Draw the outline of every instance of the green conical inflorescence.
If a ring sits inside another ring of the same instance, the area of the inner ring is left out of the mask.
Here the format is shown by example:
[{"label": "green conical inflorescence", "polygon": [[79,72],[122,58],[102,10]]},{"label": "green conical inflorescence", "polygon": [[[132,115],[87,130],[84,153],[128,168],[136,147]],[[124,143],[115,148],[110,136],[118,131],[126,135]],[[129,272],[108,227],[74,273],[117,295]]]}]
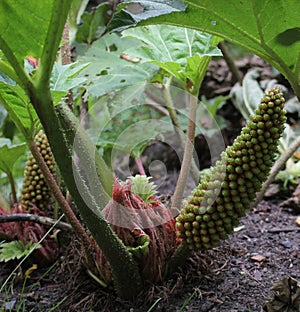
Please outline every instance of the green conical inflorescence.
[{"label": "green conical inflorescence", "polygon": [[199,184],[185,204],[183,209],[176,219],[176,223],[179,238],[192,249],[207,249],[218,245],[221,239],[226,239],[228,234],[233,233],[234,228],[239,222],[239,218],[245,215],[245,210],[249,208],[257,193],[266,179],[273,164],[279,138],[284,130],[284,124],[286,120],[284,106],[285,101],[279,88],[274,88],[267,92],[255,112],[241,132],[240,136],[236,138],[232,146],[227,147],[226,151],[222,153],[221,158],[211,170],[209,175]]},{"label": "green conical inflorescence", "polygon": [[[30,204],[33,204],[43,211],[47,211],[47,206],[50,202],[51,198],[51,192],[47,185],[44,177],[41,170],[32,154],[30,154],[27,161],[25,165],[23,185],[22,188],[22,195],[21,202],[30,212]],[[48,140],[46,136],[43,131],[39,131],[39,133],[35,137],[35,142],[51,173],[55,175],[56,169],[55,162],[49,144]]]}]

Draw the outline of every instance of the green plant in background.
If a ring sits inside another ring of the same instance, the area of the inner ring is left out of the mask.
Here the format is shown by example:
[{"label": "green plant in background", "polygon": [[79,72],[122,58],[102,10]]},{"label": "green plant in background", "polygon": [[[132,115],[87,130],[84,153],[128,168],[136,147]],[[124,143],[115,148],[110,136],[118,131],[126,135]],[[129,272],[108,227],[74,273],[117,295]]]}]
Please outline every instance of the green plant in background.
[{"label": "green plant in background", "polygon": [[[129,0],[119,6],[119,11],[110,22],[109,29],[122,29],[133,26],[160,24],[167,24],[186,27],[213,34],[218,36],[257,55],[275,67],[280,73],[284,75],[291,85],[299,102],[300,96],[300,35],[296,12],[300,9],[300,3],[296,0],[290,2],[282,1],[270,1],[266,2],[257,0],[249,1],[242,1],[237,4],[234,0],[227,2],[225,9],[222,3],[194,0],[164,2],[157,0],[145,1]],[[293,148],[289,148],[277,162],[272,173],[259,197],[260,199],[268,184],[272,182],[280,169],[298,148],[300,144],[300,140],[296,140]],[[244,91],[244,95],[249,96],[245,100],[247,110],[252,107],[247,107],[248,99],[257,105],[257,100],[262,95],[261,90],[257,93]],[[131,13],[130,5],[136,3],[144,8],[136,14]],[[257,83],[248,83],[249,87],[254,86],[257,91]],[[248,19],[240,19],[241,14],[246,14]],[[290,168],[295,166],[287,166]]]},{"label": "green plant in background", "polygon": [[[160,0],[143,1],[137,0],[127,1],[120,6],[120,11],[110,23],[110,29],[121,28],[140,25],[163,24],[168,24],[195,29],[216,35],[226,40],[244,48],[250,52],[259,56],[272,65],[287,78],[299,100],[300,98],[300,57],[299,52],[300,48],[298,14],[300,7],[299,1],[293,0],[288,2],[283,0],[279,1],[261,1],[257,0],[237,2],[233,0],[227,1],[225,8],[223,2],[193,0],[164,2]],[[123,8],[131,3],[138,3],[144,8],[137,14],[133,14]],[[241,18],[241,14],[247,16],[245,19]]]},{"label": "green plant in background", "polygon": [[[241,113],[245,120],[248,120],[252,114],[253,115],[259,100],[263,95],[265,89],[272,87],[277,84],[277,80],[271,80],[263,89],[259,81],[258,83],[259,74],[258,70],[250,70],[243,79],[242,85],[236,84],[232,89],[230,93],[230,97],[234,105]],[[282,161],[276,172],[274,172],[274,177],[276,181],[282,183],[284,189],[287,187],[289,183],[295,183],[300,174],[299,168],[300,164],[296,157],[291,157],[300,144],[297,141],[299,129],[297,125],[290,126],[287,122],[285,125],[285,130],[280,140],[278,151],[281,156],[286,158],[286,160]],[[286,102],[285,107],[286,111],[292,114],[299,110],[299,103],[296,96],[294,96]],[[285,94],[285,87],[281,86],[281,87]],[[280,168],[285,162],[285,168]]]},{"label": "green plant in background", "polygon": [[[139,158],[147,143],[159,136],[163,141],[162,132],[173,129],[166,127],[166,123],[150,123],[145,128],[142,136],[148,139],[134,148],[135,141],[139,141],[135,135],[128,145],[124,141],[118,142],[113,138],[118,138],[120,132],[136,122],[136,116],[127,116],[129,110],[136,111],[146,110],[139,104],[145,100],[145,94],[137,94],[135,84],[139,81],[140,92],[144,91],[150,100],[154,93],[155,98],[155,90],[148,90],[149,86],[140,81],[147,81],[158,82],[163,95],[164,105],[173,124],[175,132],[178,136],[182,149],[186,149],[183,164],[187,168],[183,168],[174,196],[173,206],[179,206],[188,175],[188,166],[191,161],[193,179],[197,183],[199,179],[198,169],[192,157],[193,144],[185,144],[186,139],[177,130],[184,128],[180,122],[178,103],[174,103],[171,95],[173,78],[179,86],[189,92],[191,96],[186,106],[188,107],[186,115],[188,120],[186,127],[188,140],[193,143],[195,135],[196,117],[200,111],[197,106],[197,94],[209,63],[212,56],[222,56],[221,51],[215,46],[222,40],[217,37],[193,30],[164,25],[155,25],[157,26],[143,27],[124,31],[121,39],[115,34],[105,36],[96,42],[78,60],[92,64],[79,74],[88,78],[86,89],[91,96],[99,96],[112,91],[116,92],[115,96],[110,95],[102,98],[104,108],[102,116],[107,116],[109,128],[101,131],[97,128],[97,134],[101,132],[99,147],[107,150],[112,147],[128,151],[132,149],[132,156],[136,159],[139,168]],[[120,53],[129,55],[128,59],[134,61],[126,62],[120,58]],[[98,52],[102,51],[103,59],[95,56]],[[123,87],[119,99],[116,91]],[[116,119],[120,122],[112,123],[110,119]],[[105,117],[103,117],[102,124],[106,122]],[[102,71],[93,65],[97,64]],[[141,121],[145,116],[138,117]],[[144,174],[142,168],[139,173]],[[123,101],[126,95],[128,100]],[[133,105],[133,101],[139,102]],[[104,136],[107,132],[109,137]],[[134,128],[131,133],[135,133]]]},{"label": "green plant in background", "polygon": [[[298,155],[298,152],[295,152],[294,155],[285,162],[285,167],[276,174],[275,181],[281,183],[282,183],[282,185],[283,189],[287,189],[290,182],[292,184],[297,184],[297,180],[300,176],[300,163]],[[285,151],[289,149],[290,147],[296,143],[297,143],[297,139],[298,137],[294,130],[292,130],[290,126],[286,124],[286,130],[282,139],[280,142],[279,148],[279,152],[283,155],[284,155]]]},{"label": "green plant in background", "polygon": [[[130,49],[125,52],[140,59],[142,63],[147,62],[160,66],[160,77],[162,85],[164,98],[176,134],[181,127],[178,120],[177,111],[171,95],[171,82],[174,77],[181,87],[191,94],[191,96],[188,101],[188,114],[187,137],[185,138],[178,132],[178,138],[184,151],[182,166],[174,194],[172,204],[173,208],[180,207],[184,191],[187,181],[190,167],[191,165],[193,178],[197,184],[199,180],[199,173],[193,158],[193,144],[195,135],[197,110],[197,96],[207,68],[212,56],[220,56],[221,52],[216,46],[221,40],[221,38],[186,28],[181,28],[165,25],[154,25],[146,27],[139,27],[121,32],[123,36],[136,38],[142,41],[143,45],[135,49]],[[170,77],[167,79],[162,79],[166,77]],[[173,38],[177,38],[175,42]]]},{"label": "green plant in background", "polygon": [[25,245],[22,241],[11,241],[13,242],[1,243],[0,246],[0,251],[1,249],[0,256],[0,261],[8,262],[8,261],[22,258],[31,253],[35,249],[39,247],[38,244],[35,244],[30,241],[29,243]]},{"label": "green plant in background", "polygon": [[17,195],[14,178],[13,175],[13,167],[18,158],[25,153],[26,149],[26,144],[24,144],[12,145],[10,140],[9,139],[1,138],[0,141],[0,169],[4,172],[5,172],[8,178],[11,188],[13,202],[16,203],[17,201]]},{"label": "green plant in background", "polygon": [[[187,129],[187,139],[179,183],[174,196],[173,207],[180,207],[183,190],[192,159],[198,91],[212,55],[219,55],[216,45],[221,40],[218,36],[232,39],[267,59],[273,57],[273,65],[286,74],[295,91],[299,95],[295,78],[296,64],[294,45],[286,57],[281,55],[282,50],[273,50],[260,31],[257,35],[262,42],[252,38],[250,30],[244,34],[236,23],[229,23],[226,14],[237,19],[233,2],[212,16],[204,16],[201,9],[194,2],[190,1],[185,13],[181,13],[186,7],[176,0],[177,12],[153,19],[157,24],[161,22],[187,26],[196,30],[178,28],[164,25],[125,30],[124,47],[115,44],[117,34],[112,34],[95,41],[94,33],[88,36],[86,53],[81,60],[92,65],[80,64],[54,65],[72,0],[58,0],[32,1],[25,5],[9,0],[2,0],[0,6],[0,71],[8,78],[0,82],[0,101],[24,137],[57,201],[84,245],[86,265],[92,276],[100,276],[105,281],[112,281],[119,296],[126,299],[133,299],[142,289],[146,280],[157,282],[163,275],[176,269],[190,253],[184,244],[177,244],[175,222],[172,218],[156,227],[158,215],[153,213],[148,217],[147,212],[156,212],[170,216],[169,210],[162,206],[154,194],[148,203],[132,191],[130,179],[123,186],[116,180],[112,191],[113,178],[104,160],[99,155],[96,148],[69,107],[65,103],[63,97],[67,96],[69,89],[75,88],[81,96],[85,91],[92,107],[95,98],[141,81],[158,80],[164,89],[164,97],[174,128],[178,125],[169,90],[173,79],[191,95],[189,102],[189,123]],[[255,175],[260,183],[266,176],[273,157],[267,154],[266,143],[274,153],[281,132],[284,119],[282,111],[283,100],[277,88],[266,95],[264,102],[234,145],[223,154],[221,162],[211,172],[216,173],[220,166],[228,171],[224,184],[217,176],[215,181],[203,181],[177,220],[180,238],[194,247],[212,247],[217,242],[216,235],[224,239],[243,213],[238,202],[243,198],[242,204],[248,204],[255,196],[256,186],[247,198],[243,190]],[[43,127],[61,175],[92,237],[90,238],[74,215],[33,140],[38,120]],[[115,222],[121,209],[118,204],[123,205],[122,210],[134,213],[139,209],[145,218],[131,218],[129,229],[108,221],[111,216]],[[24,60],[30,56],[38,61],[38,66],[29,74],[24,67]],[[77,152],[80,162],[73,162],[73,140],[77,140]],[[156,36],[161,36],[160,44],[169,43],[167,48],[156,50]],[[129,62],[119,57],[126,49],[131,54]],[[211,194],[215,191],[222,191],[213,205]],[[169,4],[162,4],[163,13],[170,13]],[[218,4],[213,4],[216,10],[203,10],[207,15],[218,10]],[[205,199],[205,193],[209,194],[204,212],[201,206]],[[114,202],[108,201],[104,191],[113,195]],[[214,37],[195,30],[213,31]],[[128,50],[129,46],[137,42],[136,51]],[[259,13],[255,22],[260,25],[263,20]],[[246,148],[254,152],[246,155],[241,155]],[[197,208],[195,212],[187,211],[192,204]],[[178,34],[178,42],[172,45],[175,34]],[[137,57],[141,58],[139,65],[132,61]],[[212,26],[200,27],[201,21]],[[152,13],[147,9],[143,11],[149,17]],[[76,15],[81,7],[77,2]],[[93,17],[85,19],[93,24]],[[144,226],[142,221],[148,222],[149,228]],[[259,165],[261,172],[255,167],[254,163]],[[202,236],[195,221],[203,231]],[[210,217],[209,204],[213,211]],[[112,23],[123,20],[116,18]],[[151,1],[155,4],[162,1]],[[266,164],[260,163],[263,158]],[[85,198],[81,196],[83,189]],[[190,227],[195,225],[195,231]]]}]

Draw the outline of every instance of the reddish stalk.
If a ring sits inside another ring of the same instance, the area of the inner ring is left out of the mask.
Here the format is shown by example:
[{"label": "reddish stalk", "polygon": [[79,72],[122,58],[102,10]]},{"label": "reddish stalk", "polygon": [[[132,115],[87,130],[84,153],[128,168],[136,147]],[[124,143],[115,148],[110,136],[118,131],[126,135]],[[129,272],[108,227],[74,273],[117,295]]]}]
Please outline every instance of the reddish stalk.
[{"label": "reddish stalk", "polygon": [[8,172],[7,175],[11,186],[12,198],[14,203],[17,203],[18,199],[17,201],[17,196],[16,191],[14,179],[12,173],[13,172]]},{"label": "reddish stalk", "polygon": [[146,175],[142,161],[140,157],[136,157],[135,160],[136,163],[140,174],[141,175],[147,176]]},{"label": "reddish stalk", "polygon": [[92,249],[93,243],[91,239],[87,234],[85,230],[79,221],[69,205],[67,201],[60,190],[57,184],[55,179],[51,173],[47,165],[44,160],[43,156],[41,155],[37,146],[34,140],[29,140],[29,147],[32,154],[35,158],[38,165],[41,170],[48,185],[51,189],[53,193],[54,197],[59,204],[62,210],[75,232],[78,237],[82,242],[85,253],[86,261],[89,268],[94,268],[94,259],[92,255]]},{"label": "reddish stalk", "polygon": [[184,154],[181,168],[180,173],[175,191],[172,202],[172,209],[179,210],[181,209],[181,205],[183,197],[184,190],[188,177],[190,169],[190,165],[193,158],[194,143],[195,131],[195,119],[197,107],[197,100],[194,96],[190,96],[190,105],[189,120],[187,132],[187,136],[185,144]]}]

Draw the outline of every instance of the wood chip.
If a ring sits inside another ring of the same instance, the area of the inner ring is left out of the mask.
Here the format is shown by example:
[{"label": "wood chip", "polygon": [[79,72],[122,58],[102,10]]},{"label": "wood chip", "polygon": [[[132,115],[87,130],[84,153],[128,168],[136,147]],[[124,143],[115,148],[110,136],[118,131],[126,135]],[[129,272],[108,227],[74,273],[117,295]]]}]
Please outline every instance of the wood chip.
[{"label": "wood chip", "polygon": [[254,255],[256,256],[253,256],[252,255],[251,260],[255,261],[260,262],[264,261],[266,258],[265,256],[259,255]]},{"label": "wood chip", "polygon": [[300,151],[299,153],[298,151],[294,153],[293,156],[299,160],[300,160]]}]

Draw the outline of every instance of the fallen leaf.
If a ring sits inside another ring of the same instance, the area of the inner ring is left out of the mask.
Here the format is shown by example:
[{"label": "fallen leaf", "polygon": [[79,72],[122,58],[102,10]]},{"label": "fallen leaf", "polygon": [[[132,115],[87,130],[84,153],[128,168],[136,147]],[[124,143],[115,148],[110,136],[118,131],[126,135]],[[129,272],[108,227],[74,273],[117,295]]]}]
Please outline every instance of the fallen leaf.
[{"label": "fallen leaf", "polygon": [[293,193],[292,196],[280,204],[280,207],[285,207],[292,208],[297,214],[300,210],[300,183],[299,183]]},{"label": "fallen leaf", "polygon": [[296,225],[300,227],[300,216],[296,218]]},{"label": "fallen leaf", "polygon": [[263,307],[263,311],[270,312],[283,312],[287,311],[292,312],[298,312],[300,304],[300,285],[298,281],[290,277],[284,278],[275,282],[274,283],[271,289],[274,293],[274,294],[268,301],[264,303]]}]

